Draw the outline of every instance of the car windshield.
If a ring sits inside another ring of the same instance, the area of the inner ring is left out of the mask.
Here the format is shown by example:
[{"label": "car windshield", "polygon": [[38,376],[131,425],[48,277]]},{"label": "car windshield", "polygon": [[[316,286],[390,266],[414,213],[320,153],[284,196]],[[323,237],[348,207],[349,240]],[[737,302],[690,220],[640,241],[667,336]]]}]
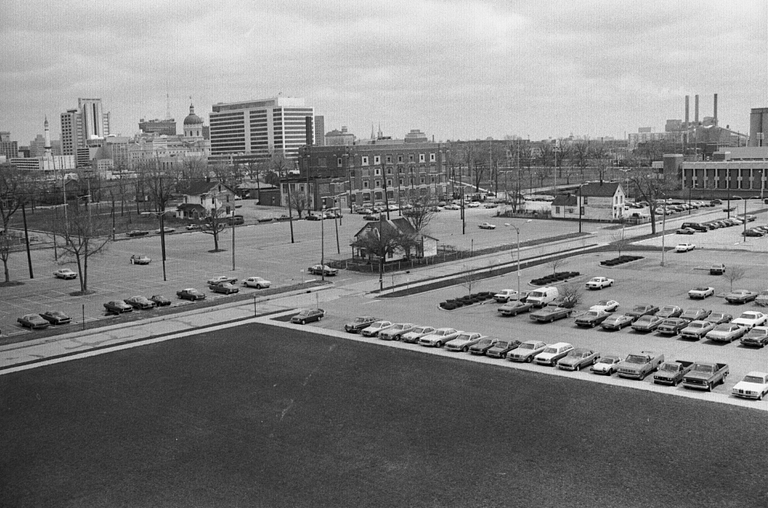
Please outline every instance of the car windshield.
[{"label": "car windshield", "polygon": [[747,319],[749,320],[756,319],[756,315],[754,313],[748,312],[744,312],[746,313],[742,313],[739,317],[741,319]]},{"label": "car windshield", "polygon": [[708,290],[708,288],[704,287],[699,287],[694,289],[696,290],[694,291],[704,292]]},{"label": "car windshield", "polygon": [[659,370],[663,371],[667,371],[676,372],[678,369],[677,364],[668,363],[664,363]]},{"label": "car windshield", "polygon": [[762,377],[756,376],[751,376],[747,375],[743,380],[743,382],[752,383],[764,384],[766,380]]},{"label": "car windshield", "polygon": [[549,354],[558,352],[558,348],[548,347],[544,349],[543,353],[549,353]]},{"label": "car windshield", "polygon": [[524,343],[519,346],[519,349],[534,349],[534,344],[528,343]]},{"label": "car windshield", "polygon": [[644,306],[635,306],[633,309],[634,312],[644,312],[646,309],[646,307]]},{"label": "car windshield", "polygon": [[714,371],[713,366],[700,364],[701,365],[696,365],[693,370],[696,372],[710,373]]},{"label": "car windshield", "polygon": [[688,325],[688,328],[700,328],[704,327],[704,324],[702,323],[697,322],[693,322]]},{"label": "car windshield", "polygon": [[501,348],[505,348],[508,346],[509,342],[507,341],[498,341],[494,346],[494,347]]},{"label": "car windshield", "polygon": [[748,332],[747,337],[762,337],[768,335],[768,330],[752,329],[752,330]]},{"label": "car windshield", "polygon": [[476,344],[479,346],[483,346],[491,344],[491,343],[493,339],[482,339]]},{"label": "car windshield", "polygon": [[719,324],[712,330],[715,331],[729,331],[733,330],[732,325],[726,324]]},{"label": "car windshield", "polygon": [[545,295],[541,292],[537,291],[534,291],[530,293],[531,298],[532,297],[536,297],[535,298],[544,296]]},{"label": "car windshield", "polygon": [[599,315],[600,314],[596,311],[590,311],[586,313],[587,318],[588,317],[595,317]]},{"label": "car windshield", "polygon": [[626,359],[627,364],[628,363],[639,364],[643,364],[647,362],[648,360],[649,359],[645,356],[641,355],[629,355]]},{"label": "car windshield", "polygon": [[602,357],[599,361],[599,363],[606,363],[610,364],[611,363],[615,363],[621,359],[617,356],[604,356],[606,357]]},{"label": "car windshield", "polygon": [[600,300],[596,305],[601,306],[608,306],[609,304],[609,302],[604,300]]}]

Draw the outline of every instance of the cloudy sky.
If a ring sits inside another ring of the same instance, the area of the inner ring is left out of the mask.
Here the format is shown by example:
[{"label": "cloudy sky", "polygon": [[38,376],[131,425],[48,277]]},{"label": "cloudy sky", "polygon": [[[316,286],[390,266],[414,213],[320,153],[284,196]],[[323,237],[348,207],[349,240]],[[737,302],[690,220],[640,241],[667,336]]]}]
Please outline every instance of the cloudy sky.
[{"label": "cloudy sky", "polygon": [[213,103],[283,96],[302,97],[325,119],[326,131],[345,125],[359,137],[369,137],[372,123],[394,137],[402,137],[411,129],[419,129],[438,140],[517,136],[539,139],[572,135],[623,137],[645,125],[662,132],[666,118],[684,118],[684,97],[691,94],[691,120],[694,94],[700,95],[700,117],[713,115],[712,95],[718,92],[720,124],[747,133],[750,108],[768,106],[768,3],[763,0],[634,1],[608,0],[389,0],[385,1],[299,0],[137,0],[128,2],[5,0],[0,25],[0,128],[24,146],[42,130],[44,115],[49,115],[53,139],[60,137],[60,112],[76,107],[78,97],[100,97],[112,117],[112,132],[130,136],[137,131],[139,118],[165,118],[167,93],[179,128],[192,99],[197,113],[207,119]]}]

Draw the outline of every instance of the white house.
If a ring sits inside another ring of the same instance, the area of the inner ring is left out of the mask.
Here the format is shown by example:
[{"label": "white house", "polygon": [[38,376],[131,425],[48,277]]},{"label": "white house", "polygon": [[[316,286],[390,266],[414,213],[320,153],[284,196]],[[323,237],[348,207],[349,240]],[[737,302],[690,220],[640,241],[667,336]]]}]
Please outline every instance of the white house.
[{"label": "white house", "polygon": [[234,213],[235,207],[235,192],[227,186],[218,182],[202,181],[191,182],[191,184],[183,195],[183,201],[177,208],[177,217],[189,219],[201,219],[218,213],[219,216],[228,216]]},{"label": "white house", "polygon": [[563,194],[556,196],[551,206],[551,217],[556,218],[595,220],[607,221],[619,219],[624,215],[625,194],[620,182],[591,182],[581,186],[574,194]]}]

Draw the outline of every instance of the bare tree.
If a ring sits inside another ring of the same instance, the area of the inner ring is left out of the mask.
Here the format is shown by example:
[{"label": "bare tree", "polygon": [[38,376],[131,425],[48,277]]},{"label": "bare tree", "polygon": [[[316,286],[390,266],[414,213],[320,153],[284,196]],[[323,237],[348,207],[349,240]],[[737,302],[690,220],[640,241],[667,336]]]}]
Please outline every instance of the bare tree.
[{"label": "bare tree", "polygon": [[648,168],[636,168],[631,173],[628,179],[635,189],[639,198],[649,203],[649,211],[651,219],[651,230],[654,235],[656,232],[656,207],[662,205],[667,191],[671,190],[672,184],[654,174],[648,172]]},{"label": "bare tree", "polygon": [[592,144],[590,151],[590,156],[593,160],[595,166],[598,170],[599,180],[602,182],[605,178],[605,173],[608,166],[608,151],[603,143]]},{"label": "bare tree", "polygon": [[465,265],[463,270],[458,278],[460,285],[467,289],[468,294],[472,294],[472,290],[476,286],[480,279],[476,268],[472,267],[468,267]]},{"label": "bare tree", "polygon": [[547,265],[552,268],[554,274],[558,273],[558,269],[561,268],[567,264],[568,260],[563,258],[557,259],[557,258],[548,262]]},{"label": "bare tree", "polygon": [[63,252],[65,256],[70,256],[75,258],[77,265],[80,283],[80,294],[88,294],[88,262],[91,257],[105,251],[110,240],[109,231],[111,226],[107,217],[96,214],[92,214],[89,206],[77,202],[67,208],[67,218],[58,224],[59,234],[64,240]]},{"label": "bare tree", "polygon": [[213,252],[221,252],[222,249],[219,248],[219,236],[222,232],[229,224],[229,219],[224,214],[224,207],[220,207],[217,209],[211,211],[204,222],[201,227],[201,231],[212,236],[214,241],[214,248]]},{"label": "bare tree", "polygon": [[417,233],[421,234],[425,229],[436,213],[433,207],[428,206],[428,198],[425,196],[418,199],[411,208],[403,212],[403,215],[411,225]]},{"label": "bare tree", "polygon": [[139,177],[143,185],[144,192],[152,204],[155,212],[159,218],[161,245],[161,253],[163,268],[164,280],[166,280],[165,262],[167,259],[166,254],[165,231],[165,210],[174,194],[178,182],[176,172],[162,169],[157,160],[145,161],[145,162],[138,167]]},{"label": "bare tree", "polygon": [[[280,185],[282,178],[286,177],[290,168],[290,163],[282,153],[273,153],[270,157],[270,167],[273,173],[277,175],[277,185]],[[291,238],[291,243],[295,242],[293,227],[291,190],[291,183],[288,181],[286,185],[287,189],[287,194],[289,223]]]},{"label": "bare tree", "polygon": [[298,215],[298,219],[302,219],[302,214],[304,210],[308,210],[309,206],[307,195],[304,193],[295,193],[290,196],[291,204],[296,211]]},{"label": "bare tree", "polygon": [[4,267],[5,283],[10,282],[10,275],[8,267],[8,262],[14,243],[9,227],[10,220],[17,211],[28,202],[33,191],[34,181],[26,173],[11,167],[3,167],[0,171],[0,219],[2,223],[0,249],[0,254]]},{"label": "bare tree", "polygon": [[728,268],[725,273],[725,278],[729,281],[730,285],[730,291],[733,291],[733,287],[734,283],[744,278],[746,274],[746,270],[740,266],[735,266]]},{"label": "bare tree", "polygon": [[572,156],[575,165],[579,168],[581,180],[584,181],[585,177],[584,173],[589,163],[590,149],[589,141],[579,141],[574,144]]},{"label": "bare tree", "polygon": [[397,249],[402,248],[402,233],[387,221],[380,220],[378,223],[374,222],[368,224],[377,225],[371,227],[367,230],[362,232],[352,244],[353,247],[357,247],[360,251],[365,253],[369,260],[378,260],[379,269],[380,289],[383,289],[383,269],[387,257],[391,257]]},{"label": "bare tree", "polygon": [[629,239],[625,237],[624,230],[622,229],[611,234],[611,244],[618,253],[618,257],[622,255],[622,251],[626,250],[627,247],[630,243]]},{"label": "bare tree", "polygon": [[581,284],[571,283],[569,284],[563,284],[560,288],[559,294],[563,301],[562,306],[565,307],[572,308],[576,306],[581,299],[583,293]]}]

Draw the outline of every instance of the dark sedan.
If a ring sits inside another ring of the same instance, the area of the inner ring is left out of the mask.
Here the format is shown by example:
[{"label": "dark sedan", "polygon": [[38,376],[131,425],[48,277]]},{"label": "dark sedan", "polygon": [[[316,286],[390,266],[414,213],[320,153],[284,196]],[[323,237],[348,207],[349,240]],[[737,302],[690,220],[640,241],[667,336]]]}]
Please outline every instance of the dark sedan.
[{"label": "dark sedan", "polygon": [[51,324],[58,325],[71,323],[71,317],[60,311],[55,310],[51,311],[48,311],[39,315]]},{"label": "dark sedan", "polygon": [[123,301],[110,301],[104,304],[103,304],[108,314],[119,314],[133,311],[133,307],[125,302]]},{"label": "dark sedan", "polygon": [[301,311],[295,315],[291,319],[291,323],[302,324],[306,324],[307,322],[318,321],[324,317],[325,313],[324,309],[317,308],[315,309],[306,309]]},{"label": "dark sedan", "polygon": [[590,310],[579,316],[575,320],[576,325],[584,327],[594,327],[600,324],[613,314],[603,310]]},{"label": "dark sedan", "polygon": [[678,318],[672,318],[664,319],[661,323],[656,329],[656,333],[663,335],[672,336],[676,335],[684,328],[688,326],[689,322],[688,320],[677,317]]},{"label": "dark sedan", "polygon": [[17,319],[17,321],[21,326],[26,327],[32,329],[44,329],[50,326],[50,323],[37,314],[27,314]]},{"label": "dark sedan", "polygon": [[638,318],[631,326],[634,331],[644,333],[650,332],[656,329],[664,320],[664,319],[654,315],[645,315]]},{"label": "dark sedan", "polygon": [[228,282],[223,282],[225,283],[221,283],[214,285],[210,286],[210,288],[213,292],[227,295],[239,292],[239,288],[236,286]]},{"label": "dark sedan", "polygon": [[476,343],[469,347],[469,351],[471,354],[478,355],[485,355],[489,349],[497,343],[499,339],[494,338],[490,337],[486,337],[481,339]]},{"label": "dark sedan", "polygon": [[128,304],[135,309],[144,310],[149,310],[155,308],[155,303],[149,299],[143,296],[134,296],[123,300]]},{"label": "dark sedan", "polygon": [[334,276],[338,274],[338,269],[331,267],[327,265],[323,265],[317,264],[319,265],[314,265],[307,268],[307,273],[317,275]]},{"label": "dark sedan", "polygon": [[152,302],[154,302],[157,307],[168,306],[172,305],[171,304],[171,300],[168,298],[161,295],[154,295],[149,298]]},{"label": "dark sedan", "polygon": [[639,318],[644,315],[655,315],[660,310],[658,306],[656,306],[649,304],[643,304],[639,305],[636,305],[632,310],[625,313],[625,315],[630,316],[634,322]]},{"label": "dark sedan", "polygon": [[515,316],[522,312],[526,312],[530,311],[532,307],[531,303],[524,302],[516,300],[512,300],[499,307],[497,310],[504,316]]},{"label": "dark sedan", "polygon": [[202,300],[206,298],[205,294],[193,288],[187,288],[176,292],[178,298],[188,300],[194,301],[198,300]]},{"label": "dark sedan", "polygon": [[346,323],[344,327],[345,331],[352,333],[359,333],[363,329],[369,326],[373,323],[379,320],[379,318],[371,316],[358,316],[351,322]]},{"label": "dark sedan", "polygon": [[736,290],[727,294],[725,298],[728,303],[737,304],[743,304],[755,300],[758,295],[758,293],[754,291],[746,290]]}]

